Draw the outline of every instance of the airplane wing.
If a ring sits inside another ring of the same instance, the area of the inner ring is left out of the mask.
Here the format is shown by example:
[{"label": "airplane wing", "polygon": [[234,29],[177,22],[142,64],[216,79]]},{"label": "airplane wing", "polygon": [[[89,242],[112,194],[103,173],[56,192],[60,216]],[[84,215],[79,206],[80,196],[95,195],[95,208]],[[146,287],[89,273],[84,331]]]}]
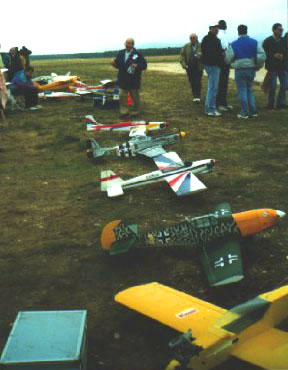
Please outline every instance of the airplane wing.
[{"label": "airplane wing", "polygon": [[166,153],[165,149],[162,146],[158,145],[159,146],[155,146],[141,150],[138,151],[138,154],[144,155],[148,157],[153,158],[161,155]]},{"label": "airplane wing", "polygon": [[236,357],[240,359],[261,367],[265,369],[282,369],[280,370],[288,369],[288,333],[274,328],[271,328],[251,338],[246,340],[242,343],[240,338],[239,345],[238,343],[234,348],[231,354]]},{"label": "airplane wing", "polygon": [[195,193],[203,191],[207,189],[207,188],[192,172],[188,171],[186,172],[181,172],[183,173],[167,176],[166,175],[165,179],[168,183],[177,196],[182,196],[187,195],[191,193]]},{"label": "airplane wing", "polygon": [[229,240],[227,241],[220,241],[218,242],[200,246],[201,250],[200,257],[201,262],[208,279],[209,285],[213,286],[217,286],[231,283],[236,282],[240,280],[244,277],[242,268],[242,264],[240,242],[236,240]]},{"label": "airplane wing", "polygon": [[183,162],[176,152],[168,152],[153,159],[156,165],[162,172],[169,171],[182,167],[184,164]]},{"label": "airplane wing", "polygon": [[130,288],[118,293],[115,297],[116,301],[145,315],[154,319],[179,331],[184,333],[191,329],[193,338],[196,338],[207,331],[211,324],[225,312],[226,310],[212,304],[199,299],[166,286],[154,282],[154,283],[147,284]]},{"label": "airplane wing", "polygon": [[129,134],[130,137],[141,136],[146,136],[147,129],[146,125],[142,124],[144,125],[135,126],[131,126]]}]

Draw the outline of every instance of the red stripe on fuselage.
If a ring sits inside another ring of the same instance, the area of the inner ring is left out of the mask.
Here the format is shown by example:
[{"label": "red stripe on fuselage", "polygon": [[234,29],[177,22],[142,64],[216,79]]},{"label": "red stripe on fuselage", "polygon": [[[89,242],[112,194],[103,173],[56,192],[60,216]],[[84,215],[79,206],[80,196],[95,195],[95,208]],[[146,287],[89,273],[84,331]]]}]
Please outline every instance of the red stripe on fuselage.
[{"label": "red stripe on fuselage", "polygon": [[108,177],[102,178],[101,177],[100,182],[109,181],[113,180],[119,177],[117,174],[113,175]]}]

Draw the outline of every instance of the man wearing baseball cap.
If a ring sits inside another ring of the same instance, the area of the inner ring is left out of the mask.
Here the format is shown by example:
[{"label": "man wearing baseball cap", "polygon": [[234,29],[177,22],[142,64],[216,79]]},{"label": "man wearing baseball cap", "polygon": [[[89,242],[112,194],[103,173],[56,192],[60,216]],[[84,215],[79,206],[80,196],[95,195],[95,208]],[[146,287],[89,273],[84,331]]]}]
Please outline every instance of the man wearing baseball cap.
[{"label": "man wearing baseball cap", "polygon": [[201,44],[202,57],[202,61],[205,70],[208,76],[208,85],[205,103],[205,114],[214,117],[221,116],[221,113],[216,110],[216,98],[218,89],[219,79],[221,67],[224,63],[224,50],[222,49],[221,42],[217,37],[218,31],[218,21],[209,23],[209,30],[208,34],[204,37]]}]

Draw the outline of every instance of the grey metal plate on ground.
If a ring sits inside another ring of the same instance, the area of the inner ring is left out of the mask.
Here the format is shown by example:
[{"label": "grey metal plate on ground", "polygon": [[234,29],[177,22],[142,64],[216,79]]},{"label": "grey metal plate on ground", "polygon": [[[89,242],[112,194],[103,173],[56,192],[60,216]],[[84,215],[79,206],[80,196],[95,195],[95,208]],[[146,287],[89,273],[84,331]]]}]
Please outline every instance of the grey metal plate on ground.
[{"label": "grey metal plate on ground", "polygon": [[[85,338],[86,334],[86,324],[87,310],[68,310],[66,311],[20,311],[18,314],[0,359],[0,367],[5,369],[17,364],[17,368],[26,369],[26,366],[21,367],[21,364],[30,364],[43,363],[47,364],[53,362],[56,366],[56,363],[64,365],[66,362],[70,363],[75,361],[80,363],[82,354],[87,352],[82,348],[86,342]],[[68,367],[62,366],[66,369]]]}]

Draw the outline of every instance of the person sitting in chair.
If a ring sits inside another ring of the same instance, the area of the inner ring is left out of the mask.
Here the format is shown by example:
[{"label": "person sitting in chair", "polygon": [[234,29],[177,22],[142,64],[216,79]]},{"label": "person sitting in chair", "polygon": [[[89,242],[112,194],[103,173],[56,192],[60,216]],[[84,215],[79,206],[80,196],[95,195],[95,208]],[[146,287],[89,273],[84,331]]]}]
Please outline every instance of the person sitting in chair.
[{"label": "person sitting in chair", "polygon": [[42,107],[38,103],[38,90],[31,80],[33,76],[34,70],[33,66],[29,66],[24,70],[22,70],[16,73],[9,88],[14,96],[20,95],[24,95],[25,101],[25,109],[34,110],[40,109]]}]

